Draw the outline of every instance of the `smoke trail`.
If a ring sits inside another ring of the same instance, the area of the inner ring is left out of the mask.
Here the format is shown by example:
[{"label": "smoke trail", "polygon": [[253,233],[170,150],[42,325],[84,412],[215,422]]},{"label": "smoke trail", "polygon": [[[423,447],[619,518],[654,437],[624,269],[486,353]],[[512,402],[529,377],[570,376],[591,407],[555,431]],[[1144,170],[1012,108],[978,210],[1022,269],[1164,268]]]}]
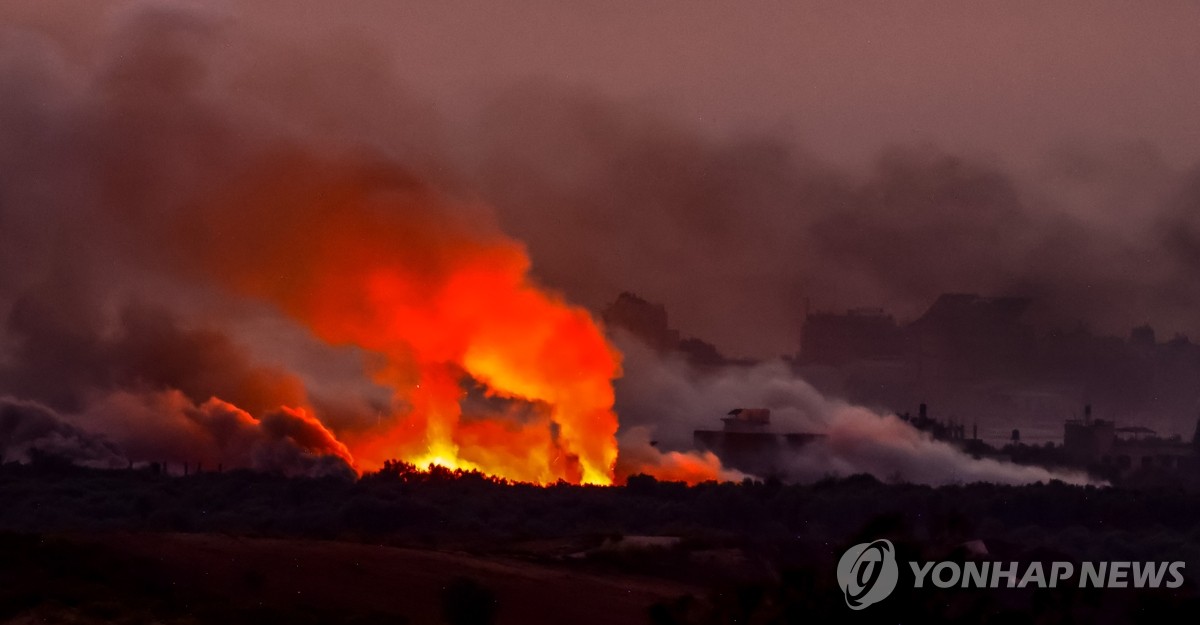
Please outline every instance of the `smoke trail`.
[{"label": "smoke trail", "polygon": [[773,361],[747,367],[736,366],[700,372],[692,368],[677,354],[662,355],[622,332],[616,340],[625,355],[626,376],[617,383],[618,409],[622,416],[622,428],[648,428],[663,448],[690,449],[693,429],[714,429],[718,418],[733,407],[770,407],[773,427],[779,431],[821,433],[825,437],[779,460],[791,480],[812,481],[824,477],[868,473],[882,479],[932,484],[979,482],[1018,484],[1056,480],[1077,484],[1088,483],[1086,475],[971,457],[947,443],[935,440],[895,417],[827,398],[793,374],[785,362]]}]

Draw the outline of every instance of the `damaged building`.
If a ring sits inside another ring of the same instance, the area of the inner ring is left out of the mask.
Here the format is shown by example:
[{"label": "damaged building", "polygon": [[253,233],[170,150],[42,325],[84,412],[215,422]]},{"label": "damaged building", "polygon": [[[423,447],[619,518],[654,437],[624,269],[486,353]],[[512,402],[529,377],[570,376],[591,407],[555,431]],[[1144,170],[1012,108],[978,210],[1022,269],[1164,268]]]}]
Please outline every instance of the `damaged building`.
[{"label": "damaged building", "polygon": [[1116,421],[1092,418],[1091,406],[1087,405],[1081,419],[1067,419],[1064,424],[1063,453],[1069,461],[1079,466],[1091,468],[1114,477],[1126,477],[1135,472],[1169,472],[1200,469],[1200,457],[1197,452],[1200,445],[1200,422],[1197,423],[1197,430],[1191,441],[1186,441],[1179,436],[1162,437],[1155,430],[1142,426],[1117,427]]},{"label": "damaged building", "polygon": [[721,420],[724,426],[719,430],[695,430],[694,443],[697,449],[716,453],[725,465],[748,474],[764,477],[785,475],[789,456],[813,442],[821,438],[821,434],[798,432],[778,432],[772,428],[770,420],[771,410],[764,408],[737,408],[730,411]]}]

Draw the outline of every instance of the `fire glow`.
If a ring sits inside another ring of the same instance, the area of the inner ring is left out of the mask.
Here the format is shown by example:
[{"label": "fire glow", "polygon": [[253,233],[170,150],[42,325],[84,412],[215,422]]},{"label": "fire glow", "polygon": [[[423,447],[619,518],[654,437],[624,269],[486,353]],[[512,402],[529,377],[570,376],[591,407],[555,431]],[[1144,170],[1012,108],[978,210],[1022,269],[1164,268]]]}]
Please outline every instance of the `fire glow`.
[{"label": "fire glow", "polygon": [[[342,434],[359,471],[376,469],[387,459],[481,472],[521,482],[613,484],[618,452],[613,380],[621,374],[620,357],[590,314],[535,284],[529,277],[530,261],[523,247],[492,228],[472,223],[425,186],[386,171],[315,167],[314,162],[283,160],[243,182],[231,197],[222,197],[203,223],[188,224],[208,274],[245,295],[267,300],[328,344],[357,346],[373,357],[373,379],[394,391],[393,414],[377,428]],[[463,414],[464,382],[482,385],[487,396],[533,407],[529,410]]]}]

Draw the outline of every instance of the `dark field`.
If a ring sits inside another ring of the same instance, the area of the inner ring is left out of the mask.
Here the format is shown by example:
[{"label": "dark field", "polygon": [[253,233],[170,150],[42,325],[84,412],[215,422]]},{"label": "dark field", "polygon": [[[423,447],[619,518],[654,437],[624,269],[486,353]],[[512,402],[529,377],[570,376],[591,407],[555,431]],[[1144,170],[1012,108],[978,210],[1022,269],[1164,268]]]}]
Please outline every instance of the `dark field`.
[{"label": "dark field", "polygon": [[[1193,622],[1200,611],[1196,585],[1200,564],[1200,496],[1179,491],[1127,491],[1061,485],[930,487],[884,484],[864,475],[803,486],[766,483],[683,485],[636,477],[625,487],[528,486],[497,483],[476,475],[414,473],[402,468],[356,481],[300,479],[240,472],[169,477],[145,471],[90,471],[72,468],[5,465],[0,477],[0,621],[16,623],[618,623],[741,624],[859,622],[1054,623]],[[838,556],[851,544],[884,537],[895,543],[901,560],[962,560],[966,541],[983,540],[991,560],[1030,562],[1109,560],[1186,562],[1185,585],[1177,589],[914,589],[902,583],[890,598],[859,613],[848,610],[833,575]]]}]

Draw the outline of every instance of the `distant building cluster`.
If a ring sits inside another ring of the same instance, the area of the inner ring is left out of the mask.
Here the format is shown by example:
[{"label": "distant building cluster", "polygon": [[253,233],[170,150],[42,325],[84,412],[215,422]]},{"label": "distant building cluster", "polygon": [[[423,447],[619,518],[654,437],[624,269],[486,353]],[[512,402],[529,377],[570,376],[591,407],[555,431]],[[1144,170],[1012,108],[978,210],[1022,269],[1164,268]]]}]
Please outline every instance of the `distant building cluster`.
[{"label": "distant building cluster", "polygon": [[[1124,483],[1200,478],[1200,442],[1158,432],[1191,431],[1200,405],[1200,346],[1181,334],[1163,341],[1149,325],[1133,327],[1126,338],[1093,333],[1081,323],[1058,325],[1034,322],[1036,301],[1015,297],[988,297],[966,293],[948,293],[940,295],[922,315],[905,324],[882,308],[855,308],[840,312],[818,311],[805,314],[799,350],[789,359],[796,373],[824,394],[881,411],[892,411],[911,425],[970,454],[1045,466],[1085,469],[1098,477]],[[782,473],[788,454],[820,438],[819,434],[776,431],[765,408],[741,408],[728,413],[721,428],[694,431],[695,447],[716,452],[728,466],[759,476]],[[724,357],[708,342],[684,337],[669,325],[665,308],[625,292],[603,313],[607,325],[629,332],[657,351],[678,353],[698,369],[754,364]],[[1099,405],[1103,417],[1094,417],[1090,406],[1078,413],[1082,404]],[[944,418],[932,417],[927,406],[934,405]],[[899,409],[919,405],[916,415]]]},{"label": "distant building cluster", "polygon": [[1191,470],[1200,469],[1200,421],[1191,441],[1185,441],[1180,436],[1161,437],[1152,429],[1140,426],[1119,427],[1113,420],[1091,419],[1091,407],[1086,406],[1083,419],[1068,419],[1064,427],[1063,452],[1071,462],[1112,476],[1123,477],[1136,472],[1171,472],[1183,469]]},{"label": "distant building cluster", "polygon": [[1079,323],[1062,327],[1033,322],[1035,303],[1027,298],[987,297],[959,292],[940,295],[922,315],[906,324],[879,308],[858,308],[840,312],[808,312],[803,323],[800,348],[792,362],[798,373],[825,394],[886,410],[928,402],[946,414],[984,426],[989,440],[996,441],[996,432],[1042,424],[1042,441],[1050,440],[1048,425],[1060,422],[1087,401],[1103,407],[1106,415],[1119,415],[1123,426],[1170,432],[1190,427],[1200,406],[1200,346],[1181,335],[1162,342],[1148,325],[1133,328],[1126,338],[1095,334]]},{"label": "distant building cluster", "polygon": [[[1093,418],[1090,404],[1084,407],[1082,418],[1069,418],[1064,421],[1062,443],[1027,444],[1021,441],[1020,429],[1013,429],[1009,442],[999,447],[979,439],[977,426],[949,420],[943,421],[931,415],[927,404],[921,403],[915,415],[905,412],[895,416],[933,438],[949,444],[972,456],[1054,468],[1066,468],[1085,471],[1094,477],[1124,486],[1173,485],[1200,487],[1200,420],[1192,440],[1185,441],[1180,436],[1161,437],[1154,430],[1141,426],[1118,426],[1114,421]],[[803,432],[782,432],[771,427],[771,410],[764,408],[735,408],[721,419],[722,429],[699,429],[693,432],[696,449],[716,453],[726,466],[759,477],[788,476],[792,461],[805,447],[822,438],[822,434]]]},{"label": "distant building cluster", "polygon": [[750,365],[752,361],[730,358],[720,353],[714,345],[698,338],[682,336],[680,332],[670,326],[666,309],[660,304],[652,303],[632,293],[624,292],[603,311],[602,317],[606,327],[623,329],[649,347],[660,353],[674,352],[680,354],[692,365],[698,368],[707,369],[733,365]]},{"label": "distant building cluster", "polygon": [[1200,484],[1200,420],[1196,424],[1195,435],[1188,441],[1179,436],[1162,437],[1153,429],[1142,426],[1119,426],[1115,421],[1093,418],[1091,405],[1084,405],[1082,418],[1069,418],[1063,421],[1063,435],[1061,445],[1052,442],[1030,445],[1021,442],[1020,429],[1014,429],[1009,444],[999,448],[979,440],[975,426],[971,437],[966,437],[964,425],[941,421],[929,416],[925,404],[921,404],[918,416],[912,417],[905,413],[897,416],[938,440],[950,443],[973,455],[1049,467],[1067,467],[1086,471],[1098,478],[1125,485]]}]

